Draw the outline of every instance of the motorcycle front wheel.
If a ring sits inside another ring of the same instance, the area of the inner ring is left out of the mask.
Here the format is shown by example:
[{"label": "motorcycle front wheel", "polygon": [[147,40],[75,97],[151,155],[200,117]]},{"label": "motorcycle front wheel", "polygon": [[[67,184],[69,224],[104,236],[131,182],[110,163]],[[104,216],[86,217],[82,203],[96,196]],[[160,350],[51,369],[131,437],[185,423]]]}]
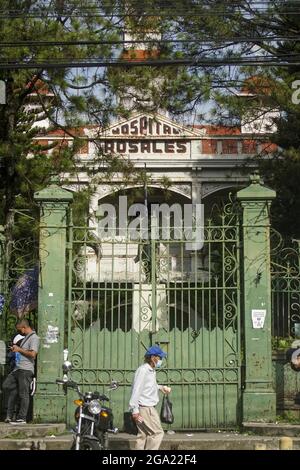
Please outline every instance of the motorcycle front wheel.
[{"label": "motorcycle front wheel", "polygon": [[[82,438],[80,442],[80,449],[78,450],[101,450],[101,447],[98,441],[91,439],[84,437],[86,438]],[[72,445],[71,450],[75,450],[75,440]]]}]

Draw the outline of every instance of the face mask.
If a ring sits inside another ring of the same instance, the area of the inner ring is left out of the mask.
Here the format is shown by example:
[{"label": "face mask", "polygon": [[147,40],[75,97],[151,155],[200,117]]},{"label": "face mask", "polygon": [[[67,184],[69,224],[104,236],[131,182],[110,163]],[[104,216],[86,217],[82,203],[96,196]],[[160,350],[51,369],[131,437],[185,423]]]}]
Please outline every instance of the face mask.
[{"label": "face mask", "polygon": [[160,368],[162,365],[162,360],[160,359],[156,362],[155,367],[156,368]]}]

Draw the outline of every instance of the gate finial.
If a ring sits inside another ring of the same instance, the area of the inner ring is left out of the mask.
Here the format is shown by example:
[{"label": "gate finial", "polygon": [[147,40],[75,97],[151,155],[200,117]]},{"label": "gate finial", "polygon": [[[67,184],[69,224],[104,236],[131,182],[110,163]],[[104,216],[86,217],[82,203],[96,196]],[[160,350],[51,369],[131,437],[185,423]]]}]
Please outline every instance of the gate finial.
[{"label": "gate finial", "polygon": [[50,179],[50,185],[59,185],[60,181],[59,176],[57,175],[52,175]]},{"label": "gate finial", "polygon": [[263,182],[258,171],[256,169],[250,176],[250,180],[251,184],[263,184]]}]

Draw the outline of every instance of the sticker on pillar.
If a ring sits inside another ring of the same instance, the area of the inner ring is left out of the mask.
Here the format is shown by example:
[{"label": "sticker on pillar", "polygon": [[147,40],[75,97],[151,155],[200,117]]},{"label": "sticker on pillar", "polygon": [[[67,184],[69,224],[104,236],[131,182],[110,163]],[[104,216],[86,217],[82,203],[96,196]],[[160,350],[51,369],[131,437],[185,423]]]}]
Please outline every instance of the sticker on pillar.
[{"label": "sticker on pillar", "polygon": [[59,342],[58,341],[59,329],[60,328],[51,325],[48,325],[48,326],[45,339],[46,346],[47,345]]},{"label": "sticker on pillar", "polygon": [[266,315],[266,311],[265,309],[261,310],[253,309],[252,312],[252,327],[256,329],[260,329],[264,327],[264,324]]}]

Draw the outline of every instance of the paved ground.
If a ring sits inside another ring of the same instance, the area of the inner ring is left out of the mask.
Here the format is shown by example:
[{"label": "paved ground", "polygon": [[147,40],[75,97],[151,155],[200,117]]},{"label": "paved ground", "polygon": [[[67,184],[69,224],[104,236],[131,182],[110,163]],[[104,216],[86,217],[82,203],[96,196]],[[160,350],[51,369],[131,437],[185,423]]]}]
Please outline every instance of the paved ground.
[{"label": "paved ground", "polygon": [[[244,427],[248,431],[243,433],[223,431],[215,432],[176,432],[171,434],[166,431],[161,448],[163,450],[254,450],[260,448],[270,450],[278,450],[283,443],[282,436],[292,436],[293,444],[293,449],[300,450],[300,426],[294,425],[245,423]],[[0,450],[65,450],[70,449],[72,438],[72,434],[66,430],[64,424],[20,425],[16,426],[0,423]],[[110,449],[115,450],[125,450],[132,449],[135,436],[124,433],[120,433],[115,435],[110,435]],[[259,435],[253,434],[253,430],[259,431]]]}]

